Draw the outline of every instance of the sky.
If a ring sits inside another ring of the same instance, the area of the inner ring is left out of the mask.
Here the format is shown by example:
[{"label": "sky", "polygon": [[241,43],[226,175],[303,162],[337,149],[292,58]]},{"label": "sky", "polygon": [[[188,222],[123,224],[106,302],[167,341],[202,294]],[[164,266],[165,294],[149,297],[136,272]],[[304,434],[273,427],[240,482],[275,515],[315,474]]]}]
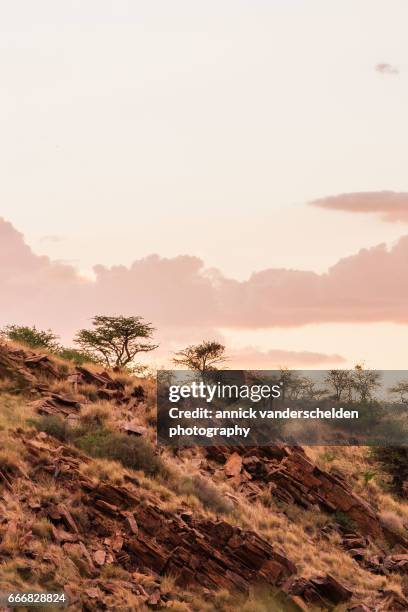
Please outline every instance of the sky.
[{"label": "sky", "polygon": [[[405,41],[408,6],[405,0],[242,0],[174,1],[73,0],[65,2],[17,0],[0,6],[0,166],[0,216],[25,236],[20,241],[0,224],[0,241],[14,244],[16,260],[34,266],[35,255],[48,255],[47,275],[83,277],[82,283],[97,283],[101,276],[93,267],[131,266],[155,254],[185,269],[184,256],[200,259],[202,271],[185,279],[185,308],[198,311],[189,324],[167,318],[151,303],[165,300],[159,283],[147,291],[151,301],[140,301],[147,319],[156,318],[161,327],[163,360],[171,349],[210,333],[226,340],[238,365],[265,364],[279,359],[302,366],[319,365],[310,354],[320,353],[322,366],[364,359],[374,368],[401,368],[406,364],[408,332],[401,313],[406,295],[397,293],[381,311],[373,283],[363,309],[356,302],[343,304],[355,314],[341,317],[331,301],[341,304],[341,294],[329,270],[362,251],[386,243],[400,282],[405,282],[403,260],[397,247],[408,228],[404,207],[408,207],[406,162],[408,85],[408,48]],[[286,320],[279,308],[264,309],[258,290],[261,271],[282,269],[299,308],[273,282],[263,297],[289,311]],[[75,327],[88,320],[95,302],[87,295],[76,321],[51,317],[59,333],[69,340]],[[231,301],[238,282],[240,292],[253,292],[250,303],[254,316],[236,312]],[[289,270],[309,272],[319,276],[312,296],[302,277],[289,282]],[[0,322],[8,322],[11,315],[27,320],[38,310],[4,308]],[[365,302],[360,286],[365,278],[347,271],[349,287]],[[211,291],[225,313],[211,314],[203,305]],[[196,284],[203,274],[213,278],[198,305]],[[16,300],[15,288],[3,279],[3,290]],[[375,252],[369,263],[373,268],[384,258]],[[313,298],[318,314],[310,313]],[[23,243],[32,248],[31,260]]]}]

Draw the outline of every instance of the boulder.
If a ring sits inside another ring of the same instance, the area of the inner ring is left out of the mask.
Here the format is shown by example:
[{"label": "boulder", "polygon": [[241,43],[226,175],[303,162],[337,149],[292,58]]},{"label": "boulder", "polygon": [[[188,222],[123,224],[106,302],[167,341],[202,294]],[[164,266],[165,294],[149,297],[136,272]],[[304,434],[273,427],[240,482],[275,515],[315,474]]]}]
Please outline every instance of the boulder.
[{"label": "boulder", "polygon": [[227,461],[224,466],[224,471],[226,475],[232,477],[237,476],[240,474],[242,467],[242,463],[243,461],[241,456],[237,452],[233,452],[229,457]]}]

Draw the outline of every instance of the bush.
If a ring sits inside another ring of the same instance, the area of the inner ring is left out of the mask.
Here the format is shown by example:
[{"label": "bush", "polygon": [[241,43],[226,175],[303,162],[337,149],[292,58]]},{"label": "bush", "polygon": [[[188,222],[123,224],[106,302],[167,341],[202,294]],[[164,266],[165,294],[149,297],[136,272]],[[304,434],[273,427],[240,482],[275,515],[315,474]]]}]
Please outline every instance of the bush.
[{"label": "bush", "polygon": [[59,416],[43,416],[38,419],[29,421],[38,431],[44,432],[51,436],[55,437],[59,440],[64,442],[68,441],[71,436],[71,431],[68,426],[67,422]]},{"label": "bush", "polygon": [[73,348],[68,348],[62,347],[57,353],[59,357],[65,360],[70,361],[77,365],[82,365],[86,363],[100,363],[91,354],[85,351]]},{"label": "bush", "polygon": [[87,406],[82,409],[80,417],[80,422],[85,430],[90,430],[104,427],[111,416],[112,409],[108,402],[104,403],[103,402],[92,404]]},{"label": "bush", "polygon": [[394,512],[389,510],[384,510],[379,513],[379,516],[382,523],[384,525],[393,532],[401,535],[405,536],[406,534],[402,517],[401,517]]},{"label": "bush", "polygon": [[124,466],[136,470],[142,470],[148,475],[154,476],[159,474],[166,475],[166,469],[161,459],[155,455],[154,450],[150,443],[141,437],[136,437],[114,432],[103,428],[97,428],[83,433],[76,441],[76,445],[81,449],[93,457],[111,459],[119,462]]},{"label": "bush", "polygon": [[189,495],[193,495],[199,499],[205,508],[209,509],[218,514],[230,514],[233,510],[233,505],[231,501],[225,498],[219,490],[209,481],[198,475],[183,478],[177,488],[180,494]]},{"label": "bush", "polygon": [[117,462],[106,459],[94,459],[92,462],[82,465],[80,469],[82,474],[99,481],[107,481],[112,482],[117,485],[120,485],[124,483],[123,467]]},{"label": "bush", "polygon": [[33,349],[47,349],[51,351],[56,351],[58,348],[58,336],[50,330],[40,330],[33,326],[7,325],[2,331],[2,335],[9,339],[9,340],[21,343]]},{"label": "bush", "polygon": [[57,416],[44,416],[38,419],[29,421],[38,431],[42,431],[64,442],[70,442],[89,455],[96,458],[117,461],[125,467],[136,470],[142,470],[146,475],[153,476],[160,475],[166,479],[169,473],[161,458],[156,455],[150,442],[141,437],[137,437],[112,431],[106,427],[97,425],[93,420],[82,422],[80,426],[72,429],[65,420]]},{"label": "bush", "polygon": [[407,497],[408,469],[408,447],[377,447],[372,449],[373,456],[381,464],[383,468],[392,478],[392,488],[397,494],[403,497]]},{"label": "bush", "polygon": [[352,531],[354,530],[356,526],[354,521],[348,515],[341,511],[336,511],[334,514],[334,520],[341,526],[343,530],[348,531]]},{"label": "bush", "polygon": [[52,539],[52,523],[48,519],[44,517],[39,519],[34,522],[31,529],[33,534],[38,537],[44,539]]}]

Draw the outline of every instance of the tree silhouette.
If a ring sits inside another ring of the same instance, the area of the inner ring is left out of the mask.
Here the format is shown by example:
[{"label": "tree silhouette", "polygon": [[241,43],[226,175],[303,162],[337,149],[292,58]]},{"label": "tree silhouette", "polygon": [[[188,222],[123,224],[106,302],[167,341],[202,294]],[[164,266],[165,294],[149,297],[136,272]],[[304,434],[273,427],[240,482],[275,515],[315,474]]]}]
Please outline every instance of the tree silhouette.
[{"label": "tree silhouette", "polygon": [[175,365],[180,365],[192,370],[201,371],[218,370],[217,366],[223,364],[227,359],[225,352],[225,346],[222,344],[215,341],[203,341],[202,343],[195,345],[191,345],[175,353],[175,356],[172,360]]},{"label": "tree silhouette", "polygon": [[92,321],[93,329],[83,329],[78,332],[74,341],[85,351],[89,352],[110,367],[116,367],[121,368],[127,366],[133,362],[137,354],[154,350],[158,346],[147,341],[151,339],[154,329],[150,323],[144,322],[142,317],[136,316],[100,316],[94,316]]}]

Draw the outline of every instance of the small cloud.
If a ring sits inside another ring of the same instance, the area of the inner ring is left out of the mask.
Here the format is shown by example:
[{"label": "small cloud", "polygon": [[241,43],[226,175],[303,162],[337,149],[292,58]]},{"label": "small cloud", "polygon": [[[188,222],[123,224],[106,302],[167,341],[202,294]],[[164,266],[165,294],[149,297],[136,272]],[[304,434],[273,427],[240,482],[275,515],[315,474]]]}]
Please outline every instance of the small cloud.
[{"label": "small cloud", "polygon": [[384,221],[391,222],[408,222],[408,192],[380,191],[382,192],[363,192],[347,193],[321,198],[313,201],[308,204],[329,210],[336,210],[353,213],[368,213],[379,214]]},{"label": "small cloud", "polygon": [[382,75],[398,75],[400,72],[398,68],[398,67],[388,63],[378,63],[375,67],[375,71]]}]

